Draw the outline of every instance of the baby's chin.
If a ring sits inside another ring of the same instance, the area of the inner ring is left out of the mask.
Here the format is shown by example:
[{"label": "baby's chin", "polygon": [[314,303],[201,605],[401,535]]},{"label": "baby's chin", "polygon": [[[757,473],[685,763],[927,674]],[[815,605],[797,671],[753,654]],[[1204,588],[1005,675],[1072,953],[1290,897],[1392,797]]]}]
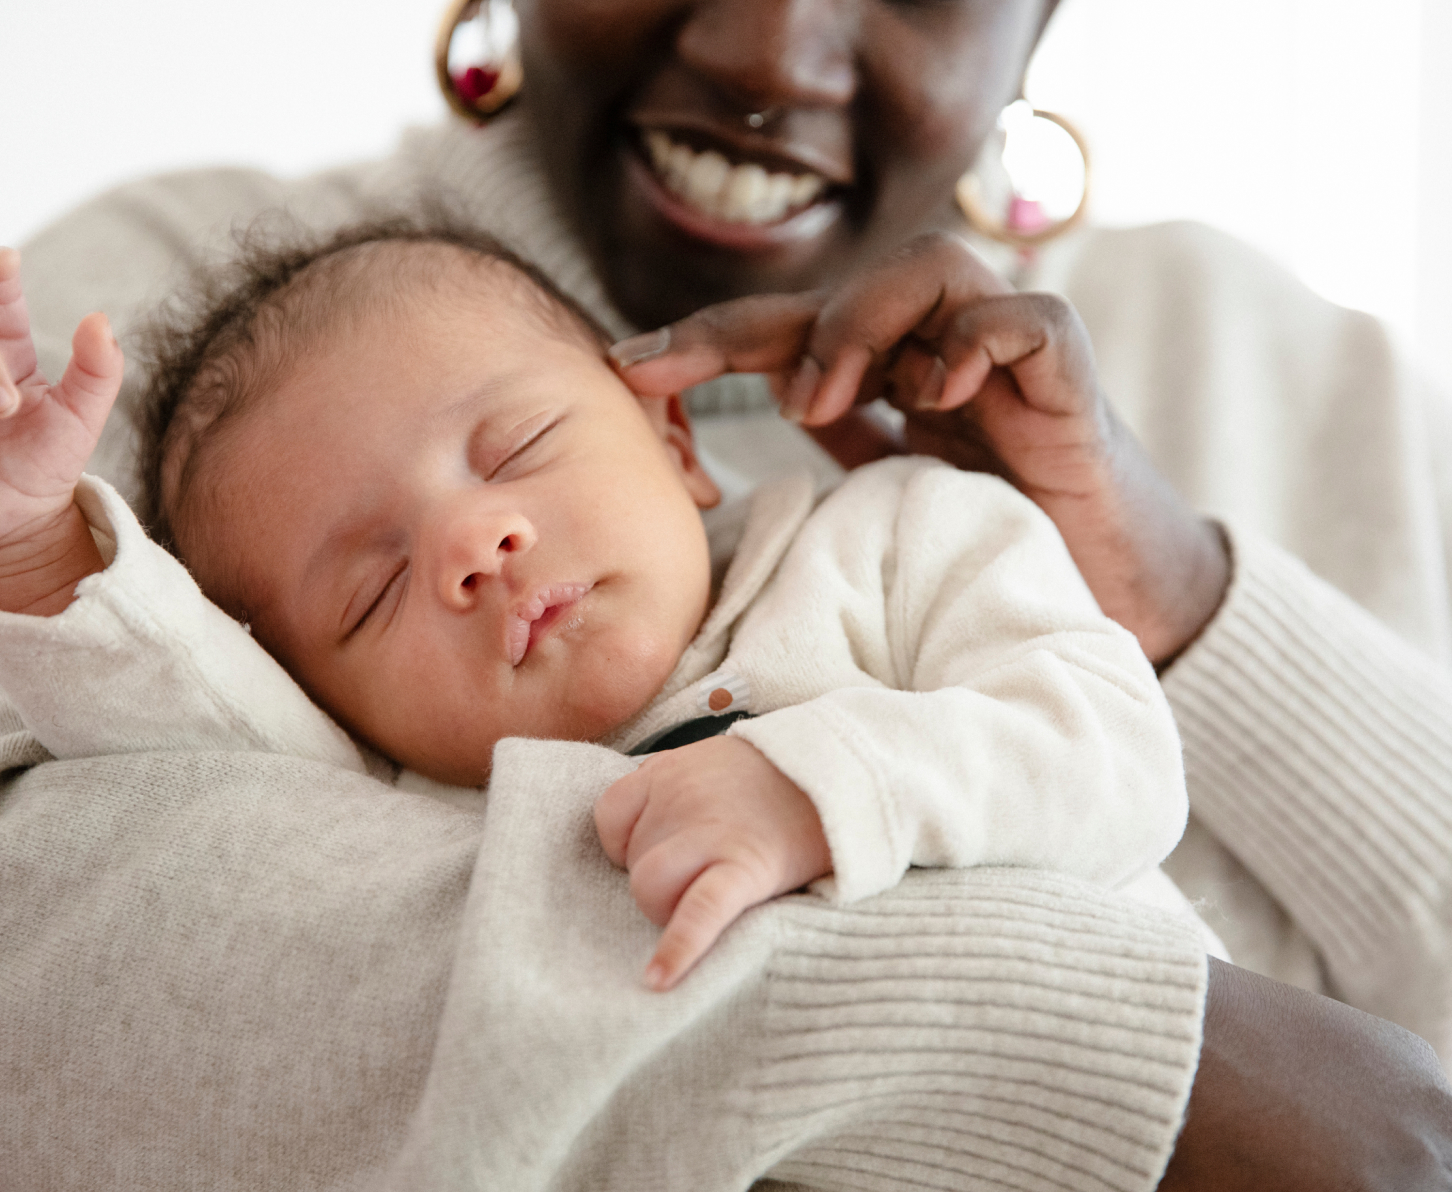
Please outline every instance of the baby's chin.
[{"label": "baby's chin", "polygon": [[494,732],[476,730],[466,742],[457,733],[448,747],[435,740],[415,743],[393,742],[391,748],[363,738],[366,744],[406,770],[447,786],[484,787],[490,782],[495,748],[500,740],[515,738],[585,742],[604,742],[640,715],[666,684],[679,658],[676,654],[635,654],[632,665],[609,668],[575,684],[579,697],[552,707],[550,715]]}]

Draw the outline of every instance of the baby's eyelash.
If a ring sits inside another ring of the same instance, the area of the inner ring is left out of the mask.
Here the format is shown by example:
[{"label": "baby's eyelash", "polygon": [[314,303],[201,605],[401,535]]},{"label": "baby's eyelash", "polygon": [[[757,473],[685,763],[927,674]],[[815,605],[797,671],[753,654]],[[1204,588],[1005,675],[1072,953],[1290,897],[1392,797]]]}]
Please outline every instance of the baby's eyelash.
[{"label": "baby's eyelash", "polygon": [[377,612],[396,585],[401,582],[407,570],[406,563],[400,565],[384,584],[372,601],[355,622],[344,633],[343,640],[346,641],[353,637]]},{"label": "baby's eyelash", "polygon": [[506,457],[485,477],[486,481],[491,480],[510,463],[514,461],[540,442],[549,432],[559,425],[561,418],[557,418],[538,429],[514,447]]}]

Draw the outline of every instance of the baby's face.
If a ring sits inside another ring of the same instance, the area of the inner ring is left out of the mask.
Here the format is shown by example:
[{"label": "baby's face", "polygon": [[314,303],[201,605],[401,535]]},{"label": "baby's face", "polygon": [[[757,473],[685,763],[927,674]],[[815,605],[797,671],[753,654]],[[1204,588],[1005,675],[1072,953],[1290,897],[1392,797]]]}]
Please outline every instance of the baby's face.
[{"label": "baby's face", "polygon": [[220,541],[214,535],[201,552],[199,575],[205,587],[210,559],[237,571],[254,634],[337,720],[397,762],[442,781],[476,785],[487,778],[493,745],[505,735],[595,739],[628,720],[658,692],[704,617],[709,598],[709,556],[698,507],[715,501],[716,488],[699,468],[677,403],[640,404],[583,337],[549,330],[517,274],[492,264],[474,271],[467,292],[423,295],[401,316],[376,317],[323,343],[240,425],[226,455],[230,478]]}]

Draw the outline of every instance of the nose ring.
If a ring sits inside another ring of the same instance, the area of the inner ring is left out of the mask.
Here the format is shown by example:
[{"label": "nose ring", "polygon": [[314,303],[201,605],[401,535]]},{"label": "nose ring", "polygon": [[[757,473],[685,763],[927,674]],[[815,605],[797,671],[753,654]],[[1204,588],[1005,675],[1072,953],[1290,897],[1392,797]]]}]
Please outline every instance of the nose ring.
[{"label": "nose ring", "polygon": [[776,118],[779,108],[769,108],[747,114],[744,118],[745,123],[752,129],[757,130]]}]

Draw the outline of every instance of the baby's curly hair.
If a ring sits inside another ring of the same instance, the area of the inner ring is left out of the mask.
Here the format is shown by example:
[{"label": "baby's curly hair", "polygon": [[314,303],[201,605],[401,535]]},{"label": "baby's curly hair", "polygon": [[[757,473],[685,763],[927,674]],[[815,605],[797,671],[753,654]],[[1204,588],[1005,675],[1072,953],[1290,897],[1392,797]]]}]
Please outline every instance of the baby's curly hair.
[{"label": "baby's curly hair", "polygon": [[138,514],[153,539],[182,558],[181,540],[212,511],[219,493],[199,480],[209,472],[238,418],[277,388],[308,350],[328,334],[389,309],[406,295],[446,290],[454,279],[435,254],[397,251],[409,247],[451,250],[509,269],[531,284],[524,288],[539,299],[535,312],[549,332],[587,340],[603,351],[611,338],[596,320],[540,271],[493,237],[440,209],[420,215],[380,217],[324,235],[277,230],[275,222],[260,221],[236,236],[237,252],[223,267],[199,273],[192,291],[170,301],[143,334],[143,355],[150,362],[148,386],[133,410],[138,437],[141,488]]}]

